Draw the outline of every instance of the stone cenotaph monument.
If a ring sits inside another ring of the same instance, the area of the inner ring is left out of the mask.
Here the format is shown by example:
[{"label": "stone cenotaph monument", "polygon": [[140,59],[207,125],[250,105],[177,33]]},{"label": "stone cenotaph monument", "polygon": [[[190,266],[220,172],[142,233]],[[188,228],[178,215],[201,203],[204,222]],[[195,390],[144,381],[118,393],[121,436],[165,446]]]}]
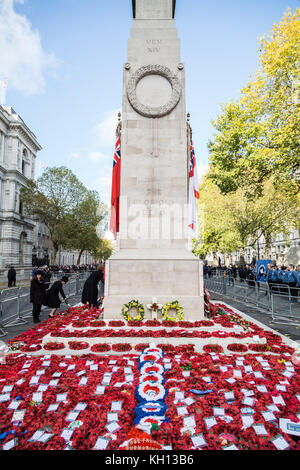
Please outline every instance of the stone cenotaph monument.
[{"label": "stone cenotaph monument", "polygon": [[121,146],[120,213],[118,251],[107,261],[105,278],[104,318],[119,318],[123,305],[134,299],[146,306],[155,298],[162,305],[177,299],[184,310],[184,320],[204,319],[203,282],[203,263],[193,255],[188,246],[188,177],[189,159],[186,114],[185,85],[185,68],[180,55],[180,44],[174,19],[176,0],[132,0],[133,12],[133,25],[128,45],[128,62],[124,65]]}]

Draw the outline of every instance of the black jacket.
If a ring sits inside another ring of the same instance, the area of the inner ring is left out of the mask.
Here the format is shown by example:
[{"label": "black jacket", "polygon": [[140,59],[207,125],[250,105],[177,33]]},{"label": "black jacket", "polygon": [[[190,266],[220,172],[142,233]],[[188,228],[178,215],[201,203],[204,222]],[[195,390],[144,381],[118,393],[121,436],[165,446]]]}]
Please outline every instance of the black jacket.
[{"label": "black jacket", "polygon": [[15,280],[16,280],[16,270],[14,268],[10,268],[8,272],[8,276],[7,274],[8,280],[12,281]]},{"label": "black jacket", "polygon": [[34,304],[44,305],[46,294],[46,287],[44,281],[39,282],[37,279],[32,279],[30,289],[30,302]]},{"label": "black jacket", "polygon": [[88,301],[90,305],[96,306],[97,305],[98,295],[98,284],[101,280],[103,283],[103,274],[101,271],[97,271],[93,273],[92,273],[88,279],[86,281],[84,285],[82,294],[82,298],[81,300],[83,304],[86,304]]},{"label": "black jacket", "polygon": [[62,286],[62,282],[60,281],[55,281],[47,293],[47,298],[46,305],[49,307],[53,308],[57,308],[60,306],[61,302],[59,297],[59,293],[65,299],[66,299],[66,295],[64,293]]}]

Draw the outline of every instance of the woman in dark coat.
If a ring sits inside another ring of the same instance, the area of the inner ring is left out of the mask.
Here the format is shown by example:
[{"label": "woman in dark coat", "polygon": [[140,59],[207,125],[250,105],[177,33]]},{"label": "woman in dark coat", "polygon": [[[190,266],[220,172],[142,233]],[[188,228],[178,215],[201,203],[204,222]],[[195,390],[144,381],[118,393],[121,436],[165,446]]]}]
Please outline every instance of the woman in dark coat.
[{"label": "woman in dark coat", "polygon": [[93,307],[97,306],[98,294],[98,284],[101,280],[103,283],[103,274],[102,270],[98,270],[94,272],[90,275],[90,276],[85,282],[83,289],[81,302],[84,304],[89,303],[89,308],[93,308]]},{"label": "woman in dark coat", "polygon": [[41,322],[39,318],[42,306],[45,302],[46,294],[46,288],[43,277],[43,273],[41,271],[37,271],[34,276],[31,282],[30,291],[30,301],[33,305],[33,311],[32,309],[34,323],[38,323]]},{"label": "woman in dark coat", "polygon": [[60,293],[63,298],[66,302],[66,296],[63,290],[63,285],[67,283],[69,278],[65,275],[62,279],[55,282],[53,284],[49,290],[47,294],[47,306],[51,308],[52,308],[52,310],[49,315],[49,317],[53,318],[56,311],[60,306],[61,302],[59,295]]}]

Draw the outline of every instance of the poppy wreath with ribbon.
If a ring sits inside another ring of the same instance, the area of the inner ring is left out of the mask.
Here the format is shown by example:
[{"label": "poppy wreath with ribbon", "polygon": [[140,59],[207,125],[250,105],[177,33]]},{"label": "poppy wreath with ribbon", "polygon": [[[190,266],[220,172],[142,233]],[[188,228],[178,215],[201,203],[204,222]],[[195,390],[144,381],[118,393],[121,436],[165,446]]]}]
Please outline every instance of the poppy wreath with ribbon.
[{"label": "poppy wreath with ribbon", "polygon": [[[128,303],[123,305],[122,310],[122,316],[128,321],[141,321],[144,319],[145,311],[144,307],[139,301],[135,300],[132,300]],[[135,308],[138,312],[137,316],[133,317],[130,312]]]},{"label": "poppy wreath with ribbon", "polygon": [[161,374],[157,373],[153,373],[151,374],[141,374],[139,378],[139,382],[141,383],[147,381],[163,384],[165,381],[164,377]]},{"label": "poppy wreath with ribbon", "polygon": [[165,388],[162,384],[145,381],[137,386],[136,391],[136,395],[139,402],[152,402],[163,401],[167,394],[167,390]]},{"label": "poppy wreath with ribbon", "polygon": [[153,424],[159,426],[163,422],[169,422],[169,419],[165,416],[151,415],[147,415],[149,416],[145,416],[139,419],[138,424],[142,426],[150,426],[150,429]]},{"label": "poppy wreath with ribbon", "polygon": [[164,403],[160,402],[146,402],[139,405],[135,408],[135,415],[134,424],[136,424],[140,422],[143,418],[151,416],[160,417],[164,417],[167,410],[167,406]]},{"label": "poppy wreath with ribbon", "polygon": [[160,364],[156,363],[154,364],[151,362],[146,362],[139,365],[140,373],[142,375],[163,374],[165,370],[164,371],[164,367]]},{"label": "poppy wreath with ribbon", "polygon": [[154,352],[142,353],[139,359],[140,364],[144,362],[151,362],[155,363],[160,361],[162,357],[161,354],[157,353],[158,352],[152,351]]},{"label": "poppy wreath with ribbon", "polygon": [[[183,316],[184,310],[182,306],[181,307],[178,301],[171,301],[163,306],[162,309],[162,316],[163,320],[171,321],[176,322],[183,320]],[[173,316],[169,315],[169,310],[175,310],[177,315]]]}]

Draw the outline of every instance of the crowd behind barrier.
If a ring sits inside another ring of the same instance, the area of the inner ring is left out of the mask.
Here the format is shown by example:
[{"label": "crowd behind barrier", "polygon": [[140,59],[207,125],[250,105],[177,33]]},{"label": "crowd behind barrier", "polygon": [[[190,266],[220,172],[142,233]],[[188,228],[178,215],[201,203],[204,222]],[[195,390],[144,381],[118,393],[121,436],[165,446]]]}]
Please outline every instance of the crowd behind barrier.
[{"label": "crowd behind barrier", "polygon": [[[68,276],[96,270],[97,268],[97,264],[83,264],[79,265],[41,265],[36,265],[32,267],[31,274],[31,278],[36,271],[43,271],[44,275],[48,280],[53,279],[57,279],[63,275],[67,275]],[[8,288],[16,287],[18,285],[26,285],[26,279],[18,282],[17,276],[17,272],[14,266],[10,266],[7,274],[7,278]],[[29,278],[27,282],[28,283]]]},{"label": "crowd behind barrier", "polygon": [[[12,287],[0,290],[0,337],[6,336],[6,328],[22,325],[27,323],[27,319],[32,318],[32,303],[30,303],[30,286],[21,286],[19,287]],[[81,293],[85,282],[92,272],[96,271],[96,265],[90,265],[85,269],[74,269],[70,267],[59,267],[55,270],[43,267],[44,277],[48,289],[58,279],[66,275],[70,280],[64,285],[64,292],[69,304],[78,302],[78,297]],[[103,296],[103,285],[99,285],[99,297]],[[41,271],[41,268],[33,268],[32,275],[38,270]],[[41,310],[49,310],[49,308],[44,306]],[[67,268],[67,271],[63,270]]]},{"label": "crowd behind barrier", "polygon": [[[241,277],[237,268],[236,276],[232,267],[226,269],[216,268],[204,269],[205,286],[207,290],[230,298],[239,300],[247,304],[255,306],[263,310],[266,315],[271,315],[274,323],[286,324],[299,326],[300,316],[300,270],[298,265],[297,270],[291,268],[286,272],[290,274],[284,277],[284,269],[276,268],[272,265],[268,265],[263,281],[258,281],[255,272],[255,267],[249,270],[245,277]],[[243,269],[249,269],[245,265]],[[292,278],[293,282],[289,281]]]},{"label": "crowd behind barrier", "polygon": [[300,287],[300,264],[295,269],[294,265],[290,264],[286,266],[269,263],[263,274],[258,272],[257,265],[253,266],[248,264],[240,266],[230,265],[228,268],[224,267],[215,267],[204,265],[204,276],[207,278],[216,277],[228,277],[230,283],[238,280],[241,282],[246,282],[250,285],[254,285],[255,282],[260,283],[266,282],[269,286],[282,284],[281,285],[290,287],[290,289],[295,289],[294,294]]}]

